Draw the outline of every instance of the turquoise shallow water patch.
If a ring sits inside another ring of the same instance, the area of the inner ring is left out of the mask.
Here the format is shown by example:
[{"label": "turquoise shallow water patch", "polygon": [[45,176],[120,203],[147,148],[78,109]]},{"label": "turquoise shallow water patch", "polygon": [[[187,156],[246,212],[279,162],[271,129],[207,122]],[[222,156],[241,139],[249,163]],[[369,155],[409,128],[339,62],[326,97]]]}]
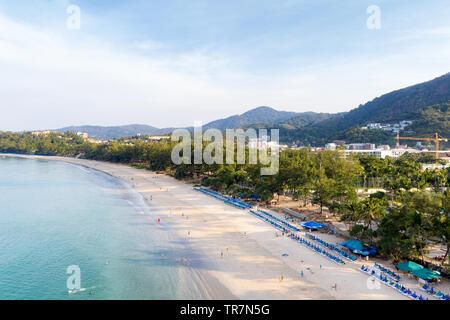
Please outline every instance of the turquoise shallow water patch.
[{"label": "turquoise shallow water patch", "polygon": [[[183,288],[177,261],[177,250],[171,245],[170,232],[157,227],[149,209],[141,204],[135,205],[139,197],[136,193],[130,197],[130,191],[119,181],[100,172],[60,162],[11,158],[0,159],[0,299],[185,299],[198,298],[195,288]],[[66,283],[69,276],[65,270],[72,265],[79,266],[81,273],[81,286],[85,291],[69,294]],[[165,259],[161,260],[161,254],[165,255]]]}]

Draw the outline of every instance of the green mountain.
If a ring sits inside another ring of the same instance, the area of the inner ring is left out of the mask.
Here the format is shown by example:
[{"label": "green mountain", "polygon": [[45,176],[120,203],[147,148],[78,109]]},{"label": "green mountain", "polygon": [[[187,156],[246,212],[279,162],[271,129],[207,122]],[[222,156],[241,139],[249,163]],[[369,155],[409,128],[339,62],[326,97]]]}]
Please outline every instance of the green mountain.
[{"label": "green mountain", "polygon": [[448,102],[427,107],[419,111],[419,119],[406,129],[409,131],[404,133],[406,135],[421,137],[426,136],[431,136],[438,132],[441,136],[445,137],[450,138],[450,99]]},{"label": "green mountain", "polygon": [[229,129],[240,128],[246,127],[253,124],[262,123],[270,123],[272,124],[281,122],[302,115],[301,113],[281,111],[278,111],[270,107],[262,106],[253,109],[244,113],[240,115],[236,115],[228,117],[224,119],[215,120],[205,125],[203,129],[208,129],[213,128],[221,130]]},{"label": "green mountain", "polygon": [[[264,126],[285,122],[292,128],[298,128],[304,125],[311,124],[327,118],[328,114],[309,112],[302,113],[279,111],[269,107],[259,107],[248,111],[240,115],[236,115],[223,119],[213,121],[203,126],[203,130],[214,128],[221,130],[239,128],[244,128],[250,126],[256,126],[256,124],[264,124]],[[148,135],[158,135],[171,133],[176,128],[158,128],[146,125],[134,124],[133,125],[104,127],[100,126],[74,126],[57,129],[53,131],[64,132],[70,131],[73,132],[83,132],[88,133],[90,137],[101,139],[107,139],[134,136],[138,133]],[[193,129],[190,126],[188,129]]]},{"label": "green mountain", "polygon": [[67,127],[54,130],[52,131],[56,131],[64,133],[68,131],[75,132],[81,132],[88,133],[90,137],[101,139],[108,139],[126,137],[134,136],[138,134],[149,135],[158,135],[169,134],[174,128],[169,128],[161,129],[147,125],[133,124],[132,125],[116,126],[74,126]]},{"label": "green mountain", "polygon": [[282,140],[288,142],[295,142],[303,144],[322,145],[327,142],[337,139],[347,139],[349,142],[355,139],[362,142],[367,141],[378,142],[391,140],[389,133],[369,130],[361,130],[357,128],[363,126],[371,122],[378,122],[382,123],[397,122],[401,120],[415,120],[415,124],[408,129],[413,134],[426,134],[425,128],[429,131],[438,132],[444,136],[445,132],[439,132],[442,128],[434,126],[437,123],[431,123],[429,118],[425,123],[425,115],[424,111],[435,105],[446,105],[450,100],[450,73],[429,81],[392,92],[379,97],[346,113],[340,114],[311,125],[299,129],[291,130],[281,127],[280,135]]},{"label": "green mountain", "polygon": [[[379,130],[364,130],[360,128],[371,122],[389,123],[398,122],[402,120],[415,120],[402,135],[425,137],[437,132],[444,137],[450,137],[448,106],[450,102],[450,72],[433,80],[391,92],[383,95],[348,112],[333,114],[309,112],[298,113],[294,112],[278,111],[272,108],[264,106],[253,109],[239,115],[213,121],[204,125],[203,129],[215,128],[221,130],[237,128],[278,128],[280,132],[280,140],[283,142],[317,146],[322,146],[326,143],[335,140],[345,140],[349,142],[367,142],[389,144],[394,144],[393,133]],[[169,134],[175,128],[167,128],[159,129],[148,125],[134,125],[110,127],[90,126],[79,126],[62,128],[56,131],[87,132],[90,136],[102,139],[118,138],[135,135],[139,133],[150,135]]]}]

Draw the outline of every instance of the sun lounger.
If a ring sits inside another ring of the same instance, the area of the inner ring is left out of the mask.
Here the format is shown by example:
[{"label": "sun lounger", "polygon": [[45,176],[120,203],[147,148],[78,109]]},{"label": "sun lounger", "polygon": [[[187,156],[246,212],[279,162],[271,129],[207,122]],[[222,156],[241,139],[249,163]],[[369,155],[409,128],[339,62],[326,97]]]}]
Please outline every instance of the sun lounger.
[{"label": "sun lounger", "polygon": [[420,288],[420,290],[425,291],[429,290],[430,287],[426,284],[424,284],[424,286]]}]

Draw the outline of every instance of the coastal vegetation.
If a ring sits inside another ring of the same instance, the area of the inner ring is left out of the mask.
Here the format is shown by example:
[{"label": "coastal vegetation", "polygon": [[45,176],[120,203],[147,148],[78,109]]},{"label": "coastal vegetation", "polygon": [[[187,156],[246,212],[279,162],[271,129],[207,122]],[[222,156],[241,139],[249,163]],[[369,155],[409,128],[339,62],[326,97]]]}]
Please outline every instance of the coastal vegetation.
[{"label": "coastal vegetation", "polygon": [[[398,158],[382,159],[364,156],[350,156],[345,158],[340,150],[328,150],[316,153],[303,149],[281,151],[279,172],[271,176],[260,176],[261,164],[221,164],[174,165],[171,160],[171,153],[174,143],[169,140],[154,142],[144,142],[141,137],[115,140],[105,143],[90,142],[71,132],[39,134],[2,132],[0,136],[0,152],[66,156],[124,163],[141,168],[166,172],[178,179],[190,179],[218,191],[243,198],[254,196],[264,202],[284,195],[296,200],[301,207],[309,203],[317,205],[317,213],[334,215],[350,226],[350,236],[377,247],[381,254],[394,260],[409,259],[423,260],[425,255],[434,243],[446,247],[445,259],[440,263],[447,266],[450,247],[450,200],[448,169],[422,169],[422,163],[435,163],[434,156],[406,154]],[[379,190],[374,193],[367,192],[369,188]]]}]

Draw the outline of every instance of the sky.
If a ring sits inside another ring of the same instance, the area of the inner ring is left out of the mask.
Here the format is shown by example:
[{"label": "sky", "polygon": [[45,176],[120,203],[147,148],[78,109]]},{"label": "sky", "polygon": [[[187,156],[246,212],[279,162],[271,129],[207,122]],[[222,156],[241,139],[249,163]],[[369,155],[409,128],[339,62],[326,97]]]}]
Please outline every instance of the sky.
[{"label": "sky", "polygon": [[[447,0],[333,0],[126,0],[33,0],[0,0],[0,131],[42,130],[74,125],[121,125],[139,123],[158,127],[189,126],[243,113],[257,106],[270,106],[278,110],[302,112],[309,111],[334,113],[350,110],[385,93],[435,78],[450,71],[450,6]],[[380,12],[370,10],[375,5]]]}]

